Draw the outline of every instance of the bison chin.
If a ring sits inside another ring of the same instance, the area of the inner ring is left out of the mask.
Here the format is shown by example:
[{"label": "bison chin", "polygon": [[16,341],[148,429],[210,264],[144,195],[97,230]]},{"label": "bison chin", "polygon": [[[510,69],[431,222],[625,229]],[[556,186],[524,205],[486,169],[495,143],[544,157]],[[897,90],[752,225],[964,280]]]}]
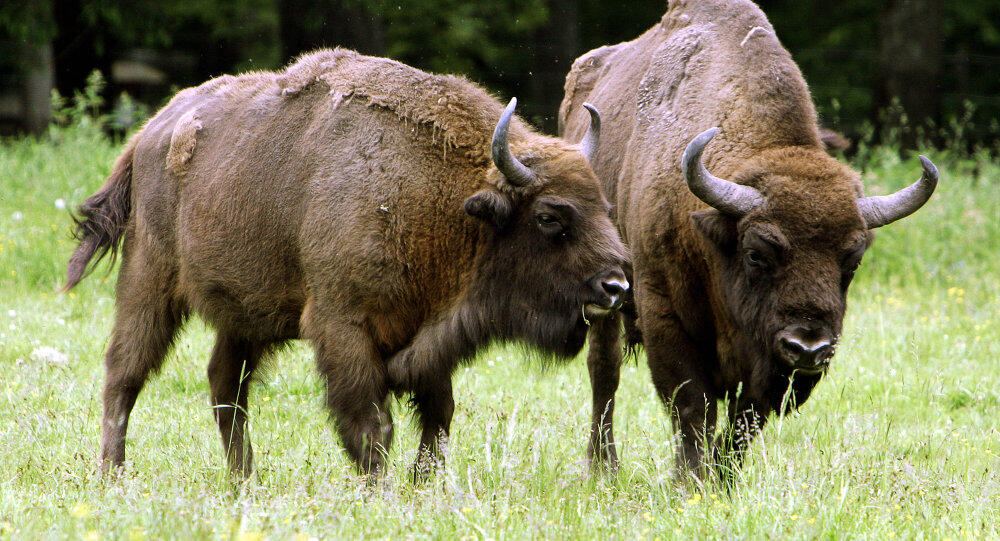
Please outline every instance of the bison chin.
[{"label": "bison chin", "polygon": [[812,391],[822,378],[824,373],[806,374],[796,370],[782,368],[771,375],[767,384],[765,393],[768,404],[772,410],[783,415],[789,413],[802,406],[808,399]]},{"label": "bison chin", "polygon": [[589,327],[587,318],[592,316],[584,317],[585,308],[580,308],[570,312],[550,312],[539,314],[525,320],[525,327],[522,331],[521,336],[522,340],[542,353],[558,359],[571,359],[578,355],[584,346]]},{"label": "bison chin", "polygon": [[[575,284],[571,281],[559,283],[548,282],[531,284],[520,291],[505,308],[507,320],[512,322],[508,332],[502,332],[498,335],[508,340],[520,340],[543,353],[558,358],[566,359],[575,357],[583,349],[589,329],[590,320],[609,316],[621,306],[629,294],[629,284],[621,268],[615,267],[599,272],[581,284]],[[499,321],[505,318],[489,318],[488,320]],[[493,295],[494,300],[500,295]]]},{"label": "bison chin", "polygon": [[628,281],[619,269],[600,273],[587,282],[583,298],[573,299],[560,299],[563,305],[577,307],[566,310],[559,310],[554,306],[538,318],[533,320],[524,337],[527,341],[544,352],[563,358],[572,358],[579,354],[585,343],[591,320],[609,317],[621,307],[630,293]]},{"label": "bison chin", "polygon": [[[760,393],[755,396],[772,411],[784,414],[801,407],[808,399],[813,389],[825,375],[833,354],[832,350],[826,352],[807,363],[802,357],[789,353],[782,336],[787,336],[778,323],[779,328],[762,329],[758,328],[755,332],[740,335],[733,344],[735,351],[743,352],[738,357],[730,360],[736,364],[729,367],[736,373],[741,372],[741,366],[751,367],[750,382],[743,381],[744,389],[758,389]],[[729,381],[733,391],[740,384],[735,381]],[[770,341],[762,337],[774,337]]]},{"label": "bison chin", "polygon": [[[806,402],[815,386],[822,380],[829,365],[829,357],[820,365],[803,365],[798,359],[789,357],[782,347],[753,348],[751,344],[744,344],[749,347],[745,351],[758,350],[758,361],[752,364],[756,367],[754,371],[753,382],[749,387],[763,390],[761,397],[772,411],[786,414],[800,407]],[[780,337],[772,343],[781,345]]]}]

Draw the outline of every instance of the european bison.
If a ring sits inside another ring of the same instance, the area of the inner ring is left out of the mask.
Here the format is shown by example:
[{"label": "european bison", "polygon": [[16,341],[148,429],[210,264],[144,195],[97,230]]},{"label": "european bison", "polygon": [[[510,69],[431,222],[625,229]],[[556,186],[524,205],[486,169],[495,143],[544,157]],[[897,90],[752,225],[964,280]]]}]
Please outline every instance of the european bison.
[{"label": "european bison", "polygon": [[[717,458],[736,468],[750,441],[772,413],[802,404],[828,367],[841,331],[848,286],[876,229],[912,213],[928,200],[939,178],[934,164],[922,156],[923,176],[913,185],[890,196],[864,197],[858,174],[826,154],[817,130],[816,114],[804,79],[760,9],[748,0],[672,0],[662,21],[634,41],[596,49],[577,59],[566,81],[566,93],[559,113],[563,133],[570,141],[580,137],[588,125],[580,104],[585,100],[605,112],[602,140],[592,164],[616,210],[615,221],[634,258],[634,317],[626,317],[626,335],[644,345],[656,391],[668,407],[681,438],[677,459],[679,475],[704,474],[705,452],[712,448]],[[621,357],[616,323],[595,325],[589,362],[594,392],[594,416],[590,453],[598,460],[616,464],[611,419]],[[728,398],[728,427],[714,443],[718,402]]]},{"label": "european bison", "polygon": [[[585,307],[598,311],[614,308],[628,287],[621,267],[628,261],[585,153],[596,144],[596,128],[582,147],[536,133],[513,115],[515,100],[506,109],[485,91],[462,78],[429,74],[396,62],[338,49],[304,55],[283,71],[224,76],[178,93],[127,145],[104,186],[80,206],[77,234],[80,243],[69,262],[67,288],[77,285],[92,258],[121,250],[114,328],[107,353],[101,458],[104,469],[123,463],[128,416],[148,376],[159,368],[178,328],[192,311],[208,321],[219,333],[208,367],[211,398],[231,471],[246,475],[252,467],[251,447],[245,436],[248,383],[267,355],[290,339],[309,338],[327,388],[327,403],[346,450],[363,473],[378,473],[392,438],[389,394],[411,392],[423,431],[418,459],[439,456],[439,437],[447,435],[453,411],[450,371],[490,341],[523,341],[554,355],[571,356],[580,350],[587,334]],[[389,359],[408,386],[392,385],[387,366]]]}]

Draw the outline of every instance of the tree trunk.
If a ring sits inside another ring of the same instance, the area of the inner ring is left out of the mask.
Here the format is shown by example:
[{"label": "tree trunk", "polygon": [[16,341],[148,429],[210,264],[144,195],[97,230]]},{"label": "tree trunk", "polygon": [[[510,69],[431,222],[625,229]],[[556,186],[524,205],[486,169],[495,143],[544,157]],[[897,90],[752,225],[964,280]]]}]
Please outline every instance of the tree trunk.
[{"label": "tree trunk", "polygon": [[26,130],[30,133],[40,135],[45,131],[51,119],[51,95],[55,81],[53,51],[51,43],[36,46],[28,45],[22,46],[22,66],[24,66],[24,81],[22,98],[24,106],[24,121]]},{"label": "tree trunk", "polygon": [[526,117],[542,121],[538,127],[549,133],[555,133],[557,129],[558,108],[562,99],[565,78],[575,59],[580,53],[579,9],[576,0],[548,0],[548,21],[534,32],[533,43],[534,49],[531,57],[529,81],[531,102],[525,106]]},{"label": "tree trunk", "polygon": [[343,0],[320,4],[309,0],[279,0],[278,5],[279,22],[283,55],[287,59],[320,47],[342,46],[368,55],[385,56],[386,45],[381,15],[359,3]]},{"label": "tree trunk", "polygon": [[[910,127],[923,125],[929,120],[939,123],[942,106],[940,77],[942,72],[942,50],[943,44],[941,27],[942,13],[940,0],[890,0],[887,4],[881,27],[879,58],[881,79],[878,83],[875,106],[882,110],[896,97],[908,118]],[[915,134],[912,129],[904,132],[904,144],[912,144]]]}]

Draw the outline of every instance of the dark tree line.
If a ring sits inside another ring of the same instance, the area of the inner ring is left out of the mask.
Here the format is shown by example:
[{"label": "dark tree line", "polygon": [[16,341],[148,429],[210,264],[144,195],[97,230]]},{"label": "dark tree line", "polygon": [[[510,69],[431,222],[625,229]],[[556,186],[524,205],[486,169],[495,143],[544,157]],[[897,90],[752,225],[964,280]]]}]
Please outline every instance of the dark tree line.
[{"label": "dark tree line", "polygon": [[[424,69],[463,74],[505,96],[519,95],[525,115],[552,132],[565,74],[575,58],[592,47],[632,39],[659,20],[666,1],[530,0],[202,0],[118,1],[98,0],[9,0],[0,5],[0,93],[18,97],[22,127],[37,133],[48,122],[48,93],[52,87],[67,95],[82,86],[89,72],[95,68],[110,76],[113,94],[124,90],[155,107],[176,88],[198,83],[208,77],[241,70],[277,68],[301,52],[322,46],[344,46],[370,54],[389,56]],[[970,103],[975,112],[962,128],[980,142],[996,146],[1000,113],[1000,2],[993,0],[844,0],[834,3],[811,0],[758,0],[805,73],[825,123],[852,135],[872,121],[882,130],[906,123],[911,126],[941,126],[964,115]],[[903,136],[913,138],[918,132],[909,130]]]}]

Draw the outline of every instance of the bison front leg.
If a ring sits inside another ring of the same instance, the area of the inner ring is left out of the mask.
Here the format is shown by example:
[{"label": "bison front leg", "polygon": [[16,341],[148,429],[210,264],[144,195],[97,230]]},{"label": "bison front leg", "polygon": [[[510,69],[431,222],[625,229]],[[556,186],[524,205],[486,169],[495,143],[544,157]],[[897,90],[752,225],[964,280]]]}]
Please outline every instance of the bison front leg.
[{"label": "bison front leg", "polygon": [[414,481],[427,478],[433,471],[444,464],[447,442],[450,431],[450,426],[454,410],[454,401],[450,374],[443,374],[437,382],[426,382],[413,391],[413,400],[422,430],[421,441],[413,468]]},{"label": "bison front leg", "polygon": [[729,484],[734,480],[736,472],[741,468],[750,445],[766,424],[770,409],[755,401],[744,399],[731,399],[729,405],[728,418],[728,426],[720,438],[714,451],[716,464],[720,479],[725,483]]},{"label": "bison front leg", "polygon": [[622,360],[621,325],[621,315],[612,314],[605,317],[593,319],[589,335],[589,348],[587,362],[592,391],[592,419],[589,443],[587,453],[592,469],[606,467],[612,471],[616,470],[619,463],[616,451],[613,430],[614,401],[620,378],[620,368]]},{"label": "bison front leg", "polygon": [[[683,330],[674,316],[658,314],[654,325],[646,325],[642,330],[653,383],[660,398],[665,404],[679,438],[676,460],[678,480],[693,475],[698,478],[705,478],[709,470],[706,458],[706,451],[711,448],[717,420],[717,398],[711,390],[702,370],[711,354],[697,347]],[[643,314],[639,320],[646,322],[653,320],[653,315]]]},{"label": "bison front leg", "polygon": [[310,333],[316,350],[318,370],[325,379],[327,394],[327,403],[343,445],[361,473],[375,477],[384,471],[385,459],[392,441],[393,426],[388,397],[389,389],[384,363],[367,335],[356,325],[346,323],[342,325],[328,326],[320,334]]},{"label": "bison front leg", "polygon": [[442,348],[441,336],[460,336],[454,330],[457,326],[450,319],[422,328],[409,345],[392,356],[385,365],[393,391],[412,393],[412,401],[420,421],[422,431],[421,440],[413,470],[414,481],[418,481],[425,478],[444,461],[445,447],[454,410],[454,404],[451,377],[457,365],[457,359],[472,352],[471,342],[460,338],[450,340],[451,348]]}]

